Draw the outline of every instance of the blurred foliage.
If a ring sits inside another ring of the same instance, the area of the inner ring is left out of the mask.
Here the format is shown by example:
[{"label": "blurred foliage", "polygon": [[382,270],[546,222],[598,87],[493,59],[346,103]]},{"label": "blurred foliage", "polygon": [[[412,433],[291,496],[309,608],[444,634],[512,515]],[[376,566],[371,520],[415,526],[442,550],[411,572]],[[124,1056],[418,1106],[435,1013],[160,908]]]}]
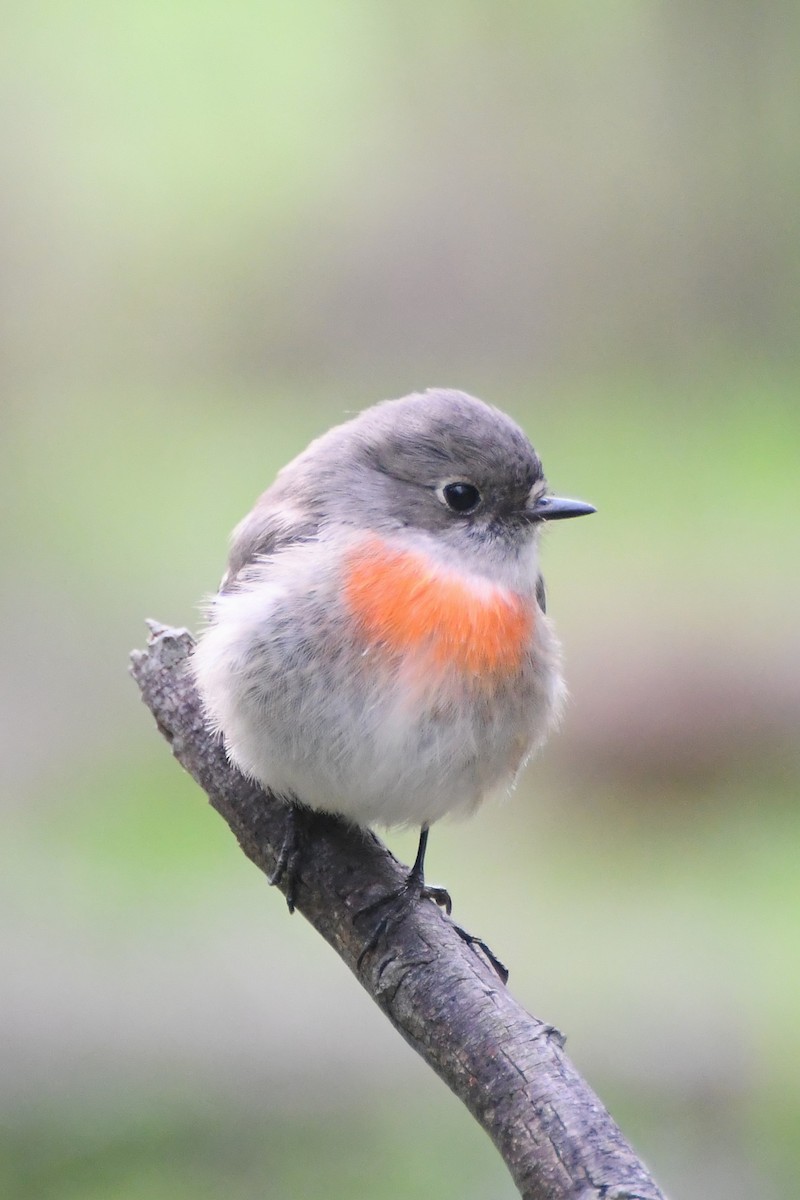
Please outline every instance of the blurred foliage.
[{"label": "blurred foliage", "polygon": [[[420,1065],[301,920],[291,921],[161,745],[124,672],[146,615],[194,626],[223,566],[227,533],[279,467],[320,430],[372,401],[431,384],[459,385],[510,410],[532,434],[555,488],[596,502],[599,516],[553,532],[545,549],[550,602],[564,640],[573,700],[564,728],[506,806],[434,831],[430,867],[454,892],[458,915],[511,963],[514,994],[568,1034],[571,1054],[670,1192],[695,1200],[784,1197],[800,1171],[798,806],[800,693],[796,511],[800,431],[797,358],[798,10],[790,4],[507,4],[211,3],[117,7],[44,0],[6,5],[0,49],[0,362],[3,372],[0,533],[6,669],[0,682],[3,821],[0,1136],[0,1191],[14,1198],[314,1196],[513,1196],[502,1165],[460,1107]],[[413,835],[397,834],[392,848],[413,854]]]}]

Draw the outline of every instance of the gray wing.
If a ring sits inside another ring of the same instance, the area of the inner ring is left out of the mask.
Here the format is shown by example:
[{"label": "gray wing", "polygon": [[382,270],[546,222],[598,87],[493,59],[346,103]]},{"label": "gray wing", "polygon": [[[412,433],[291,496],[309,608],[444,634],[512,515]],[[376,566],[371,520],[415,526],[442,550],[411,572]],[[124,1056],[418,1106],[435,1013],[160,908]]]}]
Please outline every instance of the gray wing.
[{"label": "gray wing", "polygon": [[227,566],[219,587],[221,593],[230,592],[251,564],[269,557],[284,546],[315,539],[319,531],[319,522],[311,513],[281,503],[267,493],[233,531]]}]

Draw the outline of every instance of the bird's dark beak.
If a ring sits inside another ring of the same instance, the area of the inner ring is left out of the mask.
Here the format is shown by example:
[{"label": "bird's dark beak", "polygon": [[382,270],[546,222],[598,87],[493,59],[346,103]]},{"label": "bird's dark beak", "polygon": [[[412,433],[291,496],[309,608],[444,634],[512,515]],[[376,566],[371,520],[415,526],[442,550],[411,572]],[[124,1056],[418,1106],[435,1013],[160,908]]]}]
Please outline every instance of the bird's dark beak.
[{"label": "bird's dark beak", "polygon": [[595,508],[590,504],[580,501],[548,495],[544,495],[538,499],[532,507],[526,510],[526,517],[532,522],[566,519],[596,512]]}]

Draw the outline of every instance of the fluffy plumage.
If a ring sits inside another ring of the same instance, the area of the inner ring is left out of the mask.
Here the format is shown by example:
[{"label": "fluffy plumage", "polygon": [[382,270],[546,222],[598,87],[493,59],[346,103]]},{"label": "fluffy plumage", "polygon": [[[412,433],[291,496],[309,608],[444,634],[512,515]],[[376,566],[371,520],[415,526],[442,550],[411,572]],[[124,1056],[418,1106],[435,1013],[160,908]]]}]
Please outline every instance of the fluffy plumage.
[{"label": "fluffy plumage", "polygon": [[[428,824],[449,812],[471,812],[488,792],[511,784],[523,762],[543,740],[558,714],[563,692],[557,640],[536,596],[543,597],[538,564],[539,522],[531,515],[546,488],[540,461],[522,430],[506,415],[461,392],[437,389],[375,406],[317,439],[285,469],[234,532],[228,570],[193,659],[194,672],[210,720],[223,736],[231,760],[274,792],[317,809],[341,813],[360,823]],[[446,505],[442,488],[451,481],[470,483],[481,495],[476,511],[458,514]]]}]

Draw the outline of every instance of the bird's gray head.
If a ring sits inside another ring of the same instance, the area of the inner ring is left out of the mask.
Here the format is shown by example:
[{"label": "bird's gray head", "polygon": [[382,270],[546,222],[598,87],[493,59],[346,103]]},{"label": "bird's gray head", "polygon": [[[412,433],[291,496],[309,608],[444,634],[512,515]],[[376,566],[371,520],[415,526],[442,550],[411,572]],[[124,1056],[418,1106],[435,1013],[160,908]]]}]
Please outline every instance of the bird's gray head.
[{"label": "bird's gray head", "polygon": [[549,497],[540,459],[523,431],[506,414],[461,391],[433,389],[376,405],[318,439],[278,477],[277,488],[320,520],[373,530],[435,536],[440,547],[449,547],[456,554],[479,551],[484,558],[495,550],[520,552],[534,541],[542,521],[592,511],[590,506]]}]

